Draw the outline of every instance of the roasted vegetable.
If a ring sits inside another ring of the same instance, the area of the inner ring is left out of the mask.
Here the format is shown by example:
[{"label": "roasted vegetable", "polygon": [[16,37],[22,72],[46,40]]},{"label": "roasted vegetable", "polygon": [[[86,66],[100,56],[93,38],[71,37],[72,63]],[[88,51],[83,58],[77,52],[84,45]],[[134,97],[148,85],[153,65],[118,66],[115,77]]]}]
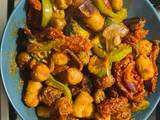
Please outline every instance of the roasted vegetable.
[{"label": "roasted vegetable", "polygon": [[39,94],[39,98],[40,102],[46,105],[51,107],[55,104],[58,99],[62,97],[62,91],[58,89],[54,88],[51,86],[46,86],[42,88]]},{"label": "roasted vegetable", "polygon": [[28,83],[25,93],[24,100],[25,104],[29,107],[36,107],[39,103],[38,95],[41,88],[42,88],[42,84],[40,82],[32,81],[34,80],[29,80]]},{"label": "roasted vegetable", "polygon": [[70,114],[71,116],[72,110],[72,104],[69,102],[67,97],[62,97],[58,100],[57,100],[55,105],[52,109],[51,115],[50,118],[52,120],[67,120],[69,116]]},{"label": "roasted vegetable", "polygon": [[102,36],[100,35],[98,35],[94,37],[91,42],[93,47],[94,48],[92,48],[94,53],[99,57],[101,58],[105,58],[106,54],[106,52],[107,51],[103,50],[103,47],[101,43]]},{"label": "roasted vegetable", "polygon": [[72,95],[70,90],[67,86],[56,80],[50,75],[50,78],[44,83],[46,84],[53,87],[58,89],[62,91],[64,95],[65,95],[68,99],[72,104]]},{"label": "roasted vegetable", "polygon": [[124,58],[130,53],[132,52],[132,47],[126,44],[120,44],[117,49],[113,50],[106,55],[106,58],[113,62],[118,62]]},{"label": "roasted vegetable", "polygon": [[112,7],[114,11],[118,11],[122,9],[123,7],[123,0],[110,0]]},{"label": "roasted vegetable", "polygon": [[60,49],[61,46],[65,44],[65,40],[61,39],[57,39],[53,41],[49,41],[39,42],[35,41],[35,40],[28,45],[27,47],[27,51],[30,53],[37,53],[47,51],[49,52],[51,49]]},{"label": "roasted vegetable", "polygon": [[137,92],[138,91],[137,88],[137,81],[134,77],[133,71],[135,68],[135,62],[132,62],[128,64],[128,66],[124,69],[124,73],[123,80],[124,78],[123,82],[124,82],[126,87],[132,92]]},{"label": "roasted vegetable", "polygon": [[145,22],[146,22],[144,18],[141,18],[137,17],[139,18],[134,18],[126,19],[124,22],[124,24],[128,27],[130,32],[123,38],[123,43],[127,43],[133,46],[135,46],[140,40],[144,40],[147,34],[148,34],[148,30],[144,29]]},{"label": "roasted vegetable", "polygon": [[51,110],[53,110],[49,107],[43,106],[39,106],[36,108],[36,112],[38,116],[38,117],[45,118],[50,118]]},{"label": "roasted vegetable", "polygon": [[125,20],[124,21],[123,23],[132,31],[138,30],[143,28],[145,26],[146,20],[142,17],[132,17],[134,18],[130,18]]},{"label": "roasted vegetable", "polygon": [[151,53],[152,49],[152,43],[150,41],[146,40],[142,40],[140,41],[135,45],[135,49],[137,53],[137,55],[143,54],[144,55],[149,55]]},{"label": "roasted vegetable", "polygon": [[47,80],[49,78],[50,72],[49,68],[44,64],[40,63],[42,64],[38,64],[32,68],[31,74],[31,78],[34,80],[41,82]]},{"label": "roasted vegetable", "polygon": [[94,57],[91,57],[88,65],[88,69],[90,72],[90,73],[94,74],[99,77],[101,78],[108,74],[109,72],[110,74],[111,66],[111,62],[108,60],[107,59],[103,60],[100,59],[96,56],[92,56]]},{"label": "roasted vegetable", "polygon": [[43,7],[42,12],[42,24],[41,25],[43,28],[47,26],[50,21],[51,20],[53,11],[51,2],[49,1],[51,0],[42,0],[42,9]]},{"label": "roasted vegetable", "polygon": [[51,58],[53,61],[55,65],[64,65],[68,63],[69,59],[67,55],[63,53],[60,53],[56,52],[58,53],[53,53],[53,56],[52,54]]},{"label": "roasted vegetable", "polygon": [[66,27],[65,32],[67,35],[77,35],[81,36],[85,38],[89,38],[90,35],[88,31],[87,31],[78,24],[75,20],[71,19],[69,25]]},{"label": "roasted vegetable", "polygon": [[98,105],[98,112],[102,117],[103,118],[109,118],[107,117],[111,116],[111,119],[116,120],[131,120],[132,118],[132,114],[130,109],[130,105],[127,98],[125,97],[120,97],[116,98],[106,99]]},{"label": "roasted vegetable", "polygon": [[27,45],[27,50],[30,54],[30,52],[49,51],[53,49],[57,51],[63,51],[67,49],[71,50],[72,52],[77,53],[80,51],[89,51],[91,48],[92,47],[89,39],[84,38],[80,36],[66,36],[60,31],[52,27],[48,27],[50,28],[47,28],[43,31],[39,33],[37,39],[40,39],[40,41],[44,41],[42,42],[37,42],[38,40],[32,40],[28,42],[31,43]]},{"label": "roasted vegetable", "polygon": [[106,44],[106,50],[109,51],[113,49],[114,49],[115,45],[116,46],[115,42],[115,38],[118,36],[122,38],[127,35],[128,31],[127,27],[123,24],[113,24],[108,27],[106,27],[103,33],[103,37],[106,38],[104,40]]},{"label": "roasted vegetable", "polygon": [[74,102],[73,105],[73,114],[75,117],[82,118],[88,118],[92,116],[93,112],[93,103],[92,105],[93,100],[92,96],[87,92],[82,91],[78,96]]},{"label": "roasted vegetable", "polygon": [[152,63],[150,59],[145,55],[141,55],[137,58],[136,63],[136,67],[138,71],[139,74],[143,80],[148,80],[154,76],[154,68]]},{"label": "roasted vegetable", "polygon": [[83,2],[83,4],[81,4],[78,8],[83,16],[84,16],[83,19],[86,24],[86,26],[87,26],[91,29],[95,31],[100,31],[103,27],[105,18],[104,20],[104,18],[99,12],[93,4],[91,0],[85,0],[87,1]]},{"label": "roasted vegetable", "polygon": [[148,108],[150,104],[148,100],[143,100],[138,102],[132,103],[132,104],[131,108],[132,112],[136,112],[147,109]]},{"label": "roasted vegetable", "polygon": [[83,63],[83,64],[87,65],[85,64],[88,64],[90,57],[90,53],[88,52],[80,51],[78,55],[78,56]]},{"label": "roasted vegetable", "polygon": [[95,92],[94,99],[95,103],[97,104],[101,103],[104,99],[106,99],[105,93],[104,93],[103,89],[99,89]]},{"label": "roasted vegetable", "polygon": [[81,82],[83,78],[83,74],[76,68],[69,68],[67,71],[67,79],[69,82],[69,84],[74,85],[75,85]]}]

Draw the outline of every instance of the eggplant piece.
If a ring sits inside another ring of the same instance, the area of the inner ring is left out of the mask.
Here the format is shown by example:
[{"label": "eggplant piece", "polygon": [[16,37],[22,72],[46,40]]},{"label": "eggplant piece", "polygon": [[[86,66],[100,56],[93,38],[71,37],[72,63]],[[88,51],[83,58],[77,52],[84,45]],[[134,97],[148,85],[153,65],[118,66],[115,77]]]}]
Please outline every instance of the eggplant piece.
[{"label": "eggplant piece", "polygon": [[142,17],[132,17],[134,18],[130,18],[123,21],[124,24],[132,31],[133,31],[143,28],[146,22],[146,20]]}]

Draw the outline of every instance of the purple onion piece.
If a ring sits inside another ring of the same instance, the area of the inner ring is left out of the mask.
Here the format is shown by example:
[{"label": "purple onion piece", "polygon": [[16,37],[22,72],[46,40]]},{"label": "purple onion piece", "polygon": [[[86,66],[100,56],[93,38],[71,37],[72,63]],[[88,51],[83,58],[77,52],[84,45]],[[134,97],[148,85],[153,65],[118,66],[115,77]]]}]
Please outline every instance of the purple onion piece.
[{"label": "purple onion piece", "polygon": [[85,16],[86,17],[90,17],[94,12],[99,11],[97,9],[93,4],[91,0],[87,0],[83,2],[78,8],[80,10],[81,14]]}]

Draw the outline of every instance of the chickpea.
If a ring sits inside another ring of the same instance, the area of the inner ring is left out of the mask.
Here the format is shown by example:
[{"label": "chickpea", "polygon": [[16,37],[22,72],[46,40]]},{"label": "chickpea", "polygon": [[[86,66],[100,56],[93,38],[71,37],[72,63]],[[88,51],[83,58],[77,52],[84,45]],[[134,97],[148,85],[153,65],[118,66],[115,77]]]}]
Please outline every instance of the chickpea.
[{"label": "chickpea", "polygon": [[64,18],[53,18],[51,22],[51,25],[59,30],[63,30],[64,26],[65,28],[66,22]]},{"label": "chickpea", "polygon": [[76,68],[69,68],[67,71],[67,78],[69,82],[69,84],[74,85],[75,85],[81,82],[83,78],[83,74]]},{"label": "chickpea", "polygon": [[142,40],[140,41],[135,45],[135,49],[138,55],[141,54],[145,55],[149,55],[151,53],[152,49],[152,43],[150,41],[146,40]]},{"label": "chickpea", "polygon": [[99,89],[95,92],[94,99],[96,104],[98,104],[103,101],[106,97],[104,92],[103,89]]},{"label": "chickpea", "polygon": [[26,52],[22,52],[18,55],[17,62],[20,68],[25,67],[23,66],[27,65],[31,58],[29,54]]},{"label": "chickpea", "polygon": [[122,9],[123,7],[123,0],[110,0],[113,10],[117,12],[118,11]]},{"label": "chickpea", "polygon": [[40,82],[47,80],[49,78],[50,72],[49,68],[44,64],[40,63],[42,64],[39,64],[33,67],[31,74],[31,78],[37,81],[41,81]]},{"label": "chickpea", "polygon": [[88,92],[82,91],[78,96],[74,102],[73,107],[73,114],[75,117],[82,118],[88,118],[92,116],[93,110],[93,103],[92,105],[93,99],[92,97]]},{"label": "chickpea", "polygon": [[68,63],[68,58],[66,54],[62,53],[54,53],[51,58],[55,64],[56,65],[64,65]]},{"label": "chickpea", "polygon": [[41,88],[42,88],[42,84],[40,82],[32,81],[34,80],[29,80],[28,83],[25,94],[24,99],[25,104],[29,107],[36,107],[39,103],[38,95]]}]

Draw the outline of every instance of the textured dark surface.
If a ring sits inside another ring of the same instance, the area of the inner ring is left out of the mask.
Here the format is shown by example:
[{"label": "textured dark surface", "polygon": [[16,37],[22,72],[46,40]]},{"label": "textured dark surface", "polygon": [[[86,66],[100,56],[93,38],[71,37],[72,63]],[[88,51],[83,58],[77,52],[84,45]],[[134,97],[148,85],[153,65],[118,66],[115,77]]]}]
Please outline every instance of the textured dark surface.
[{"label": "textured dark surface", "polygon": [[157,9],[160,9],[160,0],[150,0]]}]

